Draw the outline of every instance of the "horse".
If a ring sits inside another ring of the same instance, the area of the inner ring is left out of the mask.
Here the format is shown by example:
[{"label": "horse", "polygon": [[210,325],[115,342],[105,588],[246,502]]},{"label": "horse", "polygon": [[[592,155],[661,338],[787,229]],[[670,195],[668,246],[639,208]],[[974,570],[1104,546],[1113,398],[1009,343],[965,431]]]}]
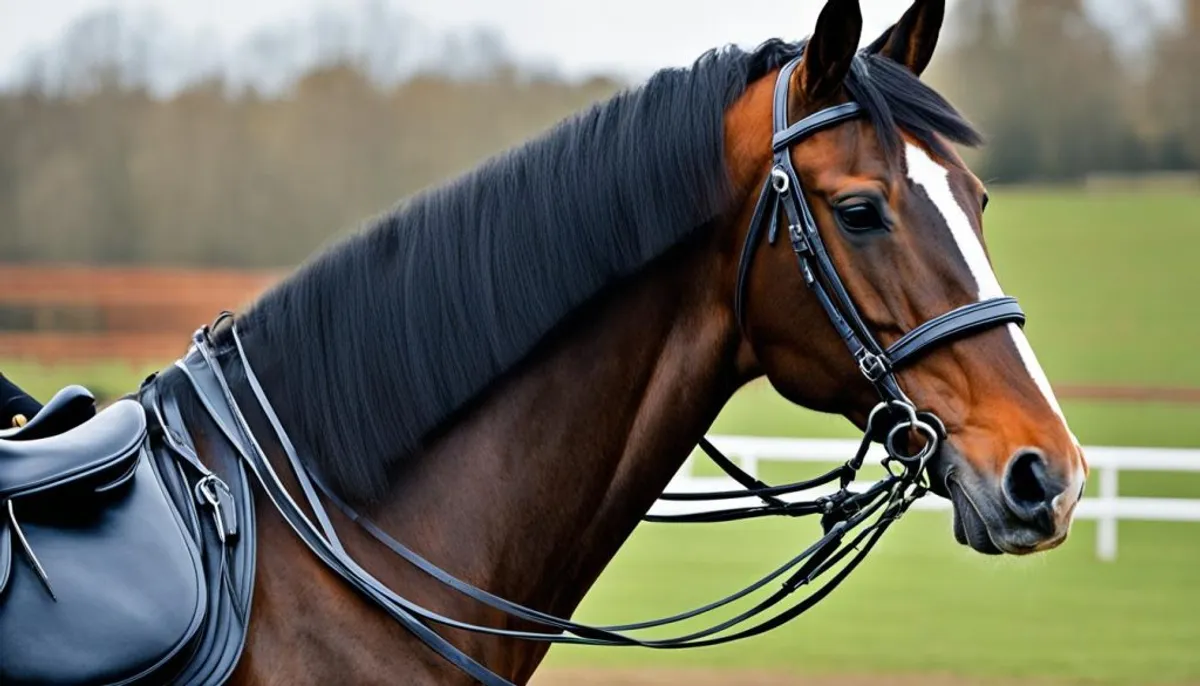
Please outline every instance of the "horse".
[{"label": "horse", "polygon": [[[762,377],[795,405],[845,417],[870,435],[880,398],[923,411],[887,431],[889,450],[922,454],[932,492],[953,502],[953,536],[979,553],[1021,555],[1052,549],[1066,538],[1088,469],[1083,455],[991,266],[981,232],[987,192],[953,147],[981,144],[981,136],[957,110],[920,79],[935,50],[945,11],[942,0],[916,0],[898,22],[861,51],[862,18],[857,0],[828,0],[808,40],[712,49],[686,68],[668,68],[446,184],[419,194],[309,261],[246,309],[209,330],[212,360],[279,479],[281,491],[254,492],[257,557],[245,648],[229,683],[243,685],[349,683],[526,683],[547,653],[548,643],[521,639],[540,615],[510,613],[395,555],[396,542],[464,584],[542,614],[569,617],[737,389]],[[462,623],[439,627],[434,638],[371,601],[376,589],[352,586],[310,548],[275,500],[288,494],[338,539],[346,557],[416,606]],[[198,401],[183,367],[176,364],[152,380],[159,397],[173,398],[200,462],[211,464],[226,438]],[[883,356],[899,343],[914,344],[907,365]],[[494,635],[466,630],[466,624],[514,632]]]}]

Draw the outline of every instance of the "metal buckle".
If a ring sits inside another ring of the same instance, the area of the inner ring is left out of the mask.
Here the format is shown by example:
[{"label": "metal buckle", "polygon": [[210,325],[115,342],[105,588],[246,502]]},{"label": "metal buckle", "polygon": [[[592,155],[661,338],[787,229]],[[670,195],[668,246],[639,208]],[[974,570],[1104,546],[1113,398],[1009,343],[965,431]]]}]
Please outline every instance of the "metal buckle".
[{"label": "metal buckle", "polygon": [[770,173],[772,187],[778,194],[783,195],[787,194],[790,189],[790,179],[787,173],[779,166],[775,166]]},{"label": "metal buckle", "polygon": [[788,229],[789,234],[796,252],[804,254],[812,251],[808,246],[801,226],[797,224],[789,224]]},{"label": "metal buckle", "polygon": [[885,356],[876,354],[863,349],[858,358],[859,367],[861,371],[868,380],[873,383],[877,383],[881,378],[890,372],[890,364]]},{"label": "metal buckle", "polygon": [[[219,541],[224,544],[228,536],[236,533],[236,523],[227,520],[225,514],[226,508],[232,505],[232,493],[228,486],[216,475],[210,474],[197,482],[194,491],[198,502],[211,508]],[[234,514],[230,510],[230,515]]]}]

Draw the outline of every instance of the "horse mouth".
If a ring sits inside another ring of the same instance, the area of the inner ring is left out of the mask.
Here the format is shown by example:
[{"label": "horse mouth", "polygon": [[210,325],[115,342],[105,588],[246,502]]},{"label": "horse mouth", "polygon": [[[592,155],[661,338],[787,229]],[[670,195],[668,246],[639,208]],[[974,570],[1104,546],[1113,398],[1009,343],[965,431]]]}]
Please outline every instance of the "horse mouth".
[{"label": "horse mouth", "polygon": [[953,529],[955,538],[960,544],[965,545],[980,553],[988,555],[1000,555],[1004,552],[994,543],[984,519],[964,489],[954,479],[947,479],[946,484],[953,506]]}]

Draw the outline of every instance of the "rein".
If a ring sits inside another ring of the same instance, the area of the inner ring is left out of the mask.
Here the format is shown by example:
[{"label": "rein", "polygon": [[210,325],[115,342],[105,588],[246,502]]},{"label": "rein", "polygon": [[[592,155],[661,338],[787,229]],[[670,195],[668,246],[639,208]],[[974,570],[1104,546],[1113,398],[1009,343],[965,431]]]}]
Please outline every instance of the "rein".
[{"label": "rein", "polygon": [[[881,535],[928,487],[923,481],[924,463],[886,461],[890,474],[862,494],[846,490],[865,457],[871,441],[865,437],[855,458],[821,478],[779,487],[756,486],[745,491],[688,494],[663,498],[722,500],[753,495],[764,499],[764,507],[725,511],[715,522],[775,514],[799,515],[821,513],[826,534],[807,549],[747,588],[703,607],[661,619],[619,625],[591,626],[556,617],[506,600],[455,577],[393,538],[341,499],[302,463],[246,357],[235,323],[231,331],[237,355],[259,407],[272,426],[316,520],[310,519],[286,488],[250,428],[219,363],[208,326],[196,332],[187,356],[174,364],[187,377],[211,417],[249,467],[280,514],[307,546],[328,566],[442,655],[484,684],[502,686],[511,684],[483,667],[426,627],[425,621],[468,631],[519,639],[559,643],[675,649],[711,646],[757,635],[795,618],[833,590],[866,555]],[[387,588],[349,557],[334,529],[318,492],[383,545],[433,578],[479,602],[517,618],[558,630],[552,633],[500,629],[461,622],[423,608]],[[789,573],[779,590],[747,611],[711,627],[668,639],[641,639],[620,633],[667,626],[701,616],[749,595]],[[760,615],[849,556],[861,546],[849,562],[813,594],[775,616],[733,633],[720,635]],[[840,479],[843,491],[808,503],[786,503],[773,496],[808,490]],[[712,455],[741,478],[754,480],[713,449]],[[872,517],[876,519],[842,546],[849,534]],[[685,521],[674,517],[646,518],[651,521]],[[216,324],[232,316],[225,312]],[[873,418],[884,414],[877,408]]]},{"label": "rein", "polygon": [[[683,515],[646,515],[645,521],[683,523],[728,521],[769,516],[820,516],[824,534],[819,540],[753,584],[713,603],[665,618],[620,625],[592,626],[561,618],[505,600],[453,576],[383,531],[345,502],[303,464],[247,358],[236,324],[231,324],[233,343],[253,394],[283,450],[313,517],[291,496],[251,430],[219,364],[208,326],[197,331],[186,357],[174,364],[185,374],[212,419],[250,469],[277,510],[300,539],[326,565],[441,656],[487,686],[513,686],[435,632],[433,625],[516,639],[556,643],[677,649],[711,646],[754,636],[776,628],[804,613],[836,588],[869,553],[886,530],[928,491],[926,465],[947,434],[935,415],[918,411],[900,388],[894,372],[933,346],[985,328],[1025,321],[1013,298],[999,298],[961,307],[920,325],[885,350],[865,326],[826,251],[790,159],[789,148],[810,135],[861,115],[856,102],[835,106],[787,126],[788,83],[800,57],[782,68],[774,91],[774,165],[761,191],[740,263],[735,305],[739,324],[744,321],[746,280],[756,248],[765,230],[771,243],[777,238],[781,213],[787,215],[787,229],[800,271],[866,376],[877,388],[883,401],[872,411],[858,452],[843,465],[817,478],[771,487],[744,472],[704,438],[699,447],[744,490],[662,495],[661,500],[718,502],[753,496],[762,504]],[[333,526],[321,496],[388,549],[439,582],[491,608],[548,629],[544,631],[523,631],[476,625],[441,615],[410,601],[384,585],[349,556]],[[701,616],[745,598],[775,582],[779,587],[747,610],[704,629],[669,638],[645,639],[628,633],[669,626]],[[872,442],[885,445],[887,475],[862,493],[849,490]],[[790,502],[779,498],[837,482],[839,491],[810,501]],[[811,593],[772,615],[766,614],[801,588],[824,579]],[[912,455],[900,450],[899,439],[914,432],[924,437],[924,445]],[[183,434],[187,427],[176,425],[164,427]],[[213,327],[233,315],[224,312]]]}]

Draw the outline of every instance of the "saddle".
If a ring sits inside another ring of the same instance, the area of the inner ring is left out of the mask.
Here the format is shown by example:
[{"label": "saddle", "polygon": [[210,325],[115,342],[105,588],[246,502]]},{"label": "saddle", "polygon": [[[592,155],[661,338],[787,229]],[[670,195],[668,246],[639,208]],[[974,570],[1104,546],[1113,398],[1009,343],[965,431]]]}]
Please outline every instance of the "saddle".
[{"label": "saddle", "polygon": [[[0,430],[0,439],[13,440],[27,440],[47,437],[65,432],[92,418],[95,414],[95,398],[86,388],[73,384],[61,390],[43,407],[39,407],[29,420],[14,428]],[[18,400],[29,397],[21,393],[9,402],[16,407]],[[27,406],[38,407],[30,398]],[[2,426],[9,426],[9,421],[4,421]],[[2,382],[11,386],[6,380]]]},{"label": "saddle", "polygon": [[208,465],[200,463],[173,399],[162,399],[149,379],[136,398],[123,398],[97,413],[91,393],[79,386],[67,387],[20,428],[0,431],[0,684],[160,684],[203,685],[224,683],[235,666],[244,646],[254,571],[254,512],[244,469],[233,455],[217,455]]}]

